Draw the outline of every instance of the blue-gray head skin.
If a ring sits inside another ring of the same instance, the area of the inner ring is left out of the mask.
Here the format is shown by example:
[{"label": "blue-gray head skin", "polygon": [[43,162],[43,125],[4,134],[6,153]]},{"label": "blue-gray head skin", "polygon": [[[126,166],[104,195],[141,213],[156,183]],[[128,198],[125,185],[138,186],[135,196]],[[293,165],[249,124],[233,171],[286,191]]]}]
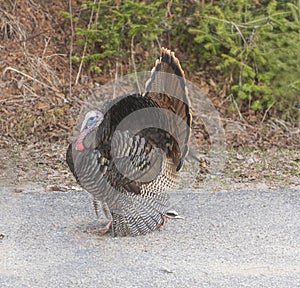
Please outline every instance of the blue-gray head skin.
[{"label": "blue-gray head skin", "polygon": [[76,141],[75,149],[78,151],[83,151],[84,149],[83,140],[84,142],[85,137],[99,126],[103,120],[104,116],[100,111],[96,110],[92,110],[87,113],[81,127],[79,136],[78,137]]}]

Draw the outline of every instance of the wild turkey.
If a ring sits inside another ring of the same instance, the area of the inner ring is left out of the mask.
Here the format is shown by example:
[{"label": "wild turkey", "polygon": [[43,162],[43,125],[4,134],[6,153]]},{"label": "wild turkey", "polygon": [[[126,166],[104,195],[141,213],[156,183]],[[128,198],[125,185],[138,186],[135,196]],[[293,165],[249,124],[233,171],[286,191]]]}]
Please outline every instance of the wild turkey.
[{"label": "wild turkey", "polygon": [[170,50],[162,48],[160,56],[151,72],[151,76],[146,85],[145,93],[121,96],[109,103],[105,113],[95,110],[88,112],[82,124],[80,133],[75,142],[69,145],[66,156],[67,163],[80,185],[94,196],[94,204],[97,215],[100,202],[103,212],[110,222],[103,228],[96,229],[100,233],[105,233],[111,229],[113,236],[141,235],[157,229],[165,223],[166,219],[174,217],[169,209],[169,197],[164,191],[174,188],[179,171],[188,152],[188,144],[192,119],[188,95],[183,71],[178,60]]}]

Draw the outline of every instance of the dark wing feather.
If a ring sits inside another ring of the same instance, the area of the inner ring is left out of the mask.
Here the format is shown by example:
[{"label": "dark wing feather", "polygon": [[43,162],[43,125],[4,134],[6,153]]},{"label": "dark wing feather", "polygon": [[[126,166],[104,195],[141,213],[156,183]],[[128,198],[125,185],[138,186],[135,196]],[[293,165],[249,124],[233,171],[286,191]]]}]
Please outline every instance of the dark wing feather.
[{"label": "dark wing feather", "polygon": [[[107,112],[104,114],[104,118],[97,131],[96,138],[96,146],[103,156],[104,156],[108,159],[112,159],[111,148],[111,144],[112,138],[116,130],[119,126],[122,120],[123,120],[131,114],[137,111],[145,108],[154,107],[158,107],[158,105],[148,97],[142,97],[137,94],[135,95],[128,95],[118,98],[111,102],[107,108]],[[132,130],[135,129],[135,123],[130,123],[133,125],[130,127],[124,127]]]}]

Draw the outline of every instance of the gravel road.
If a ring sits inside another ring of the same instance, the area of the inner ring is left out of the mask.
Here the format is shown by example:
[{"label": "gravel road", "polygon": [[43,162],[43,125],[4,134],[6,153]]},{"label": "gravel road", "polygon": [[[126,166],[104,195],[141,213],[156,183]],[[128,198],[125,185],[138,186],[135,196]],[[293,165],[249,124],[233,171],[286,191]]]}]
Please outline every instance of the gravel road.
[{"label": "gravel road", "polygon": [[0,288],[37,287],[74,287],[78,288],[119,287],[181,287],[270,287],[275,288],[300,287],[300,189],[280,189],[272,191],[247,191],[212,193],[201,191],[188,192],[180,191],[171,194],[175,208],[186,219],[169,221],[164,229],[148,235],[134,238],[112,238],[109,234],[102,237],[86,233],[85,229],[96,223],[90,195],[85,192],[23,192],[10,188],[0,188]]}]

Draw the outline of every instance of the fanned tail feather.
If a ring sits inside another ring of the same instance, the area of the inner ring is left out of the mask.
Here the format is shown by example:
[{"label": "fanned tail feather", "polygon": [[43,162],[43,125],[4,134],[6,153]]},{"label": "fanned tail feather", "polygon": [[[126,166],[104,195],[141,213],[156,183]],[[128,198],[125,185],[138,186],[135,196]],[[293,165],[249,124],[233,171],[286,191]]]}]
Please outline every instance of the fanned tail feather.
[{"label": "fanned tail feather", "polygon": [[180,147],[180,151],[178,151],[178,158],[181,160],[177,163],[177,171],[181,168],[183,160],[188,153],[188,142],[190,137],[192,122],[192,115],[190,109],[190,101],[186,84],[185,75],[179,61],[174,52],[165,48],[161,48],[161,57],[156,62],[154,67],[151,72],[151,77],[146,83],[146,92],[145,94],[158,104],[158,106],[173,112],[181,119],[181,122],[174,118],[170,119],[171,134],[177,139]]}]

